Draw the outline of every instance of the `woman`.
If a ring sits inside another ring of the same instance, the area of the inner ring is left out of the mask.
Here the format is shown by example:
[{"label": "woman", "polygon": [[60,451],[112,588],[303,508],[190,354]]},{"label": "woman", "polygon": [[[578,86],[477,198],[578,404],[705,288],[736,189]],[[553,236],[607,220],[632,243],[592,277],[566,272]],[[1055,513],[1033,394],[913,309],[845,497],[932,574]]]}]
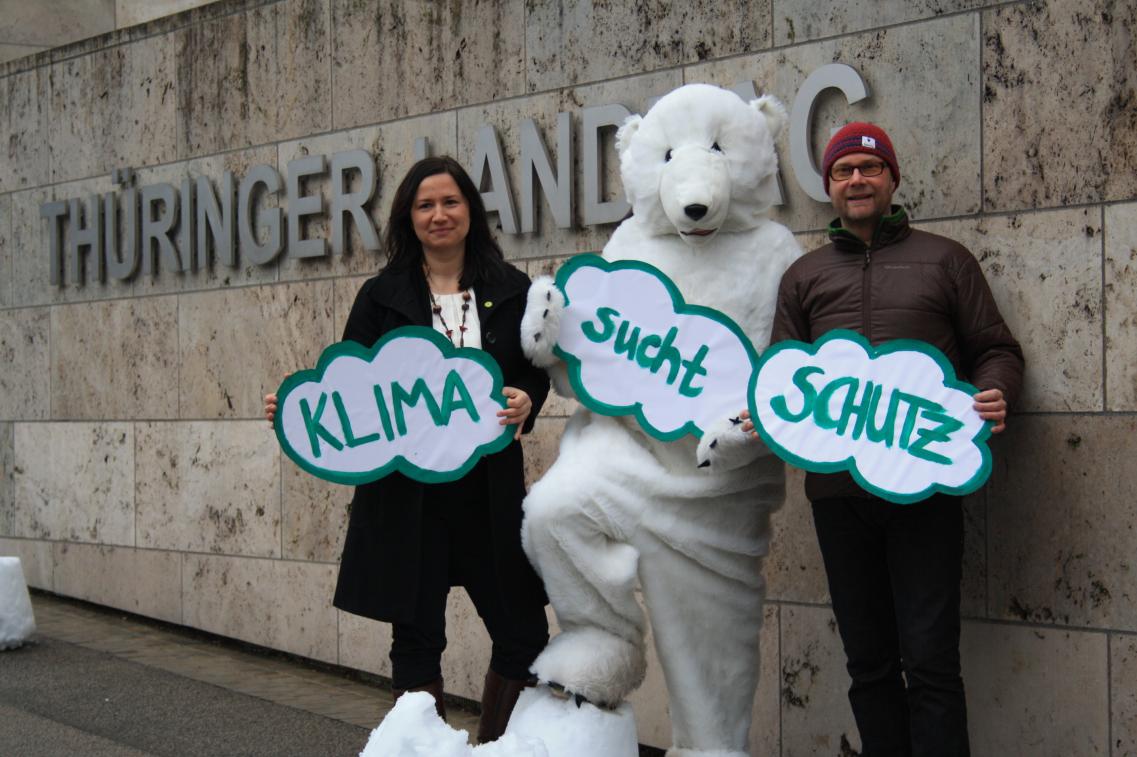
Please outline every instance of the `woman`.
[{"label": "woman", "polygon": [[[396,473],[355,489],[334,602],[341,610],[393,624],[392,681],[396,698],[407,690],[430,691],[443,718],[441,657],[445,644],[444,614],[449,586],[464,585],[489,633],[493,651],[483,693],[478,742],[495,740],[504,729],[517,698],[529,678],[529,666],[548,641],[544,590],[520,547],[521,505],[524,494],[522,448],[517,440],[502,451],[484,458],[461,480],[444,484],[422,484]],[[434,326],[456,346],[483,348],[500,364],[508,406],[499,413],[501,424],[517,425],[516,439],[530,430],[549,389],[547,375],[527,361],[520,348],[520,323],[529,284],[527,276],[506,262],[489,229],[481,196],[465,171],[452,157],[422,159],[411,168],[396,191],[384,240],[389,265],[377,276],[364,283],[356,297],[342,337],[369,347],[390,330],[405,325]],[[268,395],[265,411],[271,421],[276,409],[276,395]]]}]

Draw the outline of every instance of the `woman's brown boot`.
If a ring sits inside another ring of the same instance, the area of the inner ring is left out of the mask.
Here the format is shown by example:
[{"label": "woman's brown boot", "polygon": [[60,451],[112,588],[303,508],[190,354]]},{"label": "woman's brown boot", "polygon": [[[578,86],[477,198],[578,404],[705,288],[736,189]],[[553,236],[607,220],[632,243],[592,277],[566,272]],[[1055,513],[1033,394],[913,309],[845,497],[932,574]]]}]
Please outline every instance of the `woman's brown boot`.
[{"label": "woman's brown boot", "polygon": [[532,681],[508,679],[489,669],[486,674],[482,697],[482,710],[476,741],[481,744],[496,740],[503,734],[522,689],[535,685]]},{"label": "woman's brown boot", "polygon": [[443,721],[447,720],[443,698],[443,679],[439,678],[431,682],[407,689],[398,689],[392,688],[393,699],[397,701],[399,697],[408,692],[424,691],[430,693],[434,699],[436,712]]}]

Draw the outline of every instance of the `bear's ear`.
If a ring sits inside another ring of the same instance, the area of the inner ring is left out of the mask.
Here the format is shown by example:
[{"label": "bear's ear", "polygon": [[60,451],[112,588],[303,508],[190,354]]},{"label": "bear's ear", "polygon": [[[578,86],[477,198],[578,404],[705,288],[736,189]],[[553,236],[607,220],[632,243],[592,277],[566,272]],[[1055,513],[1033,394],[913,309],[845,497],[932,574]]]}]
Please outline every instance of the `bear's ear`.
[{"label": "bear's ear", "polygon": [[630,115],[624,121],[618,130],[616,136],[616,145],[618,154],[622,155],[627,150],[634,135],[638,130],[642,122],[642,117],[638,115]]},{"label": "bear's ear", "polygon": [[770,95],[764,95],[748,104],[765,117],[772,138],[776,139],[778,135],[788,120],[788,115],[785,108],[779,100]]}]

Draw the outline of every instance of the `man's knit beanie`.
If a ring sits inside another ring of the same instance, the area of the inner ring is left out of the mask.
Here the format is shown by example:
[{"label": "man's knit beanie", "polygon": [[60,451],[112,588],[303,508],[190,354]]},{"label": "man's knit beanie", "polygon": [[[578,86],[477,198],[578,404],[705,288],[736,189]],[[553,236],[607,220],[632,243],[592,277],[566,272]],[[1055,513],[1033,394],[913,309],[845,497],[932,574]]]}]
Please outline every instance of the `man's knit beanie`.
[{"label": "man's knit beanie", "polygon": [[898,186],[900,182],[900,171],[890,138],[883,130],[874,124],[863,122],[856,122],[846,125],[833,135],[824,152],[822,172],[825,191],[828,195],[830,180],[829,174],[832,166],[842,156],[853,153],[866,153],[875,155],[885,161],[891,171],[892,177]]}]

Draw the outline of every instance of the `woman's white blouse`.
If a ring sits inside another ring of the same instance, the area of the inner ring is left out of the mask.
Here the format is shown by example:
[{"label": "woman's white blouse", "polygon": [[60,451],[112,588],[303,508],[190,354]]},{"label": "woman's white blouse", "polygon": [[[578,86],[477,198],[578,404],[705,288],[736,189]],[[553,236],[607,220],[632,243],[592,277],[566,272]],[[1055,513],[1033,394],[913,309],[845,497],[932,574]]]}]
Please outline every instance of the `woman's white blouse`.
[{"label": "woman's white blouse", "polygon": [[[432,312],[432,320],[433,328],[446,337],[446,327],[452,329],[453,333],[451,340],[456,347],[462,344],[459,327],[463,322],[463,314],[462,309],[463,299],[462,293],[452,294],[433,294],[434,300],[441,308],[441,318]],[[475,292],[472,288],[468,290],[470,295],[469,306],[465,321],[466,329],[464,343],[465,347],[481,348],[482,344]],[[444,319],[446,326],[442,323]]]}]

